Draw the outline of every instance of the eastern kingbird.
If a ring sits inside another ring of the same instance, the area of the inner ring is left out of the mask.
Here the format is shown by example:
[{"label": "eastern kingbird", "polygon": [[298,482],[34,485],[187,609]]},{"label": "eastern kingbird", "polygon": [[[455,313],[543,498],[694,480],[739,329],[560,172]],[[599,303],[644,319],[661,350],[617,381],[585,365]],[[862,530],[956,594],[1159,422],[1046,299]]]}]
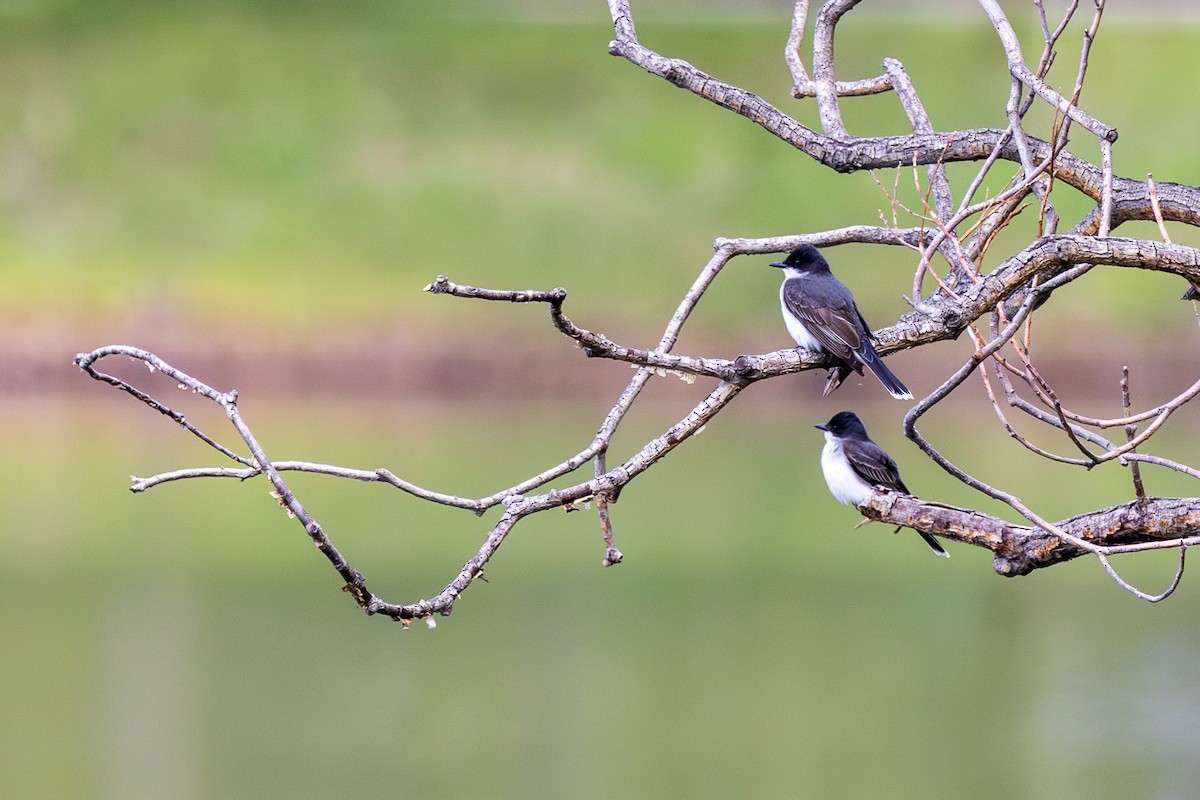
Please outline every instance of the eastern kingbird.
[{"label": "eastern kingbird", "polygon": [[[821,463],[826,482],[835,499],[845,504],[857,506],[866,501],[877,487],[907,494],[911,494],[902,481],[895,461],[878,445],[870,439],[862,422],[853,412],[844,411],[835,415],[828,423],[814,425],[824,432],[826,442],[822,450]],[[949,557],[948,553],[935,538],[923,532],[917,531],[937,556]]]},{"label": "eastern kingbird", "polygon": [[831,272],[828,263],[816,248],[806,244],[794,249],[784,261],[770,263],[774,267],[782,268],[785,276],[780,291],[781,306],[785,323],[790,334],[799,346],[816,352],[825,351],[841,364],[831,371],[823,396],[828,395],[851,370],[862,376],[864,366],[870,369],[894,398],[913,399],[913,395],[884,364],[873,348],[874,336],[858,309],[850,292]]}]

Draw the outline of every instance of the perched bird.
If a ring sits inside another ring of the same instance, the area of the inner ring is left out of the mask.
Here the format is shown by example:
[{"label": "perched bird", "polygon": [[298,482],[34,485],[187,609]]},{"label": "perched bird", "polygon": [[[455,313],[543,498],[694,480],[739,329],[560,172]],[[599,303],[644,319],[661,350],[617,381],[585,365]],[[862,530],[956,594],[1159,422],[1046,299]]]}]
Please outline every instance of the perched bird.
[{"label": "perched bird", "polygon": [[833,390],[851,370],[861,375],[865,366],[869,368],[893,397],[900,399],[913,399],[911,392],[884,364],[873,348],[874,336],[858,309],[851,293],[831,272],[828,263],[816,248],[810,245],[802,245],[790,253],[784,261],[770,263],[772,267],[782,268],[785,276],[780,291],[782,313],[789,333],[799,346],[810,350],[829,352],[840,364],[830,374],[823,396]]},{"label": "perched bird", "polygon": [[[833,496],[842,503],[857,506],[866,501],[876,488],[883,488],[907,494],[911,494],[902,481],[895,461],[878,445],[870,439],[862,422],[854,412],[844,411],[835,415],[828,423],[814,425],[824,432],[826,442],[822,450],[821,463],[826,482]],[[937,556],[949,557],[948,553],[935,538],[923,532],[917,531]]]}]

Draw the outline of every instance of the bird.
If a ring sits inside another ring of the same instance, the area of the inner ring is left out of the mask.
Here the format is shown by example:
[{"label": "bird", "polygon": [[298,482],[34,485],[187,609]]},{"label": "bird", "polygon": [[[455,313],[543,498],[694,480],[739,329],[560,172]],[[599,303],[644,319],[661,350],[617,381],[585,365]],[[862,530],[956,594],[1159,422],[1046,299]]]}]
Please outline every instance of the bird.
[{"label": "bird", "polygon": [[[843,411],[834,415],[829,422],[813,426],[824,432],[825,442],[821,456],[821,465],[825,480],[835,499],[847,505],[858,506],[865,502],[878,487],[911,495],[901,478],[897,464],[880,446],[870,439],[864,425],[856,414],[850,411]],[[933,536],[921,531],[917,531],[936,555],[949,558],[949,554]]]},{"label": "bird", "polygon": [[872,342],[876,340],[847,287],[832,274],[828,263],[815,246],[806,244],[793,249],[784,261],[772,262],[770,266],[783,269],[784,277],[780,290],[780,302],[787,330],[798,346],[817,352],[828,352],[839,364],[831,372],[822,396],[827,396],[852,370],[862,376],[865,367],[871,370],[891,395],[898,399],[913,399],[912,393],[885,365],[875,351]]}]

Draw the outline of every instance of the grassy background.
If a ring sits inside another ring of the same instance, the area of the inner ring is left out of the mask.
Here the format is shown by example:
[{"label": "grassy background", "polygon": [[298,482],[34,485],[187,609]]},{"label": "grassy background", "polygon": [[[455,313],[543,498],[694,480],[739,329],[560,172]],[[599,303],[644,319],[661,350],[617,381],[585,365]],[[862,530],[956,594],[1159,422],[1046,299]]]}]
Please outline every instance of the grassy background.
[{"label": "grassy background", "polygon": [[[1087,562],[1008,582],[992,575],[986,554],[955,547],[950,563],[931,558],[914,536],[863,528],[819,486],[816,423],[844,406],[859,409],[920,494],[964,505],[978,500],[922,461],[895,431],[901,408],[864,383],[819,402],[819,375],[776,381],[748,392],[699,438],[637,482],[614,510],[625,564],[605,571],[593,514],[547,515],[523,523],[478,584],[434,633],[360,618],[298,529],[274,508],[262,483],[177,484],[130,496],[125,477],[212,461],[170,425],[68,372],[71,353],[115,340],[141,344],[243,390],[243,409],[272,456],[390,469],[433,489],[481,495],[554,463],[586,442],[629,370],[585,362],[551,335],[539,313],[431,298],[419,289],[436,274],[492,287],[568,287],[575,319],[634,345],[652,339],[720,235],[757,236],[874,222],[888,202],[869,176],[832,177],[754,128],[604,54],[611,32],[601,12],[548,23],[478,4],[87,3],[0,3],[0,323],[3,327],[0,612],[0,774],[11,797],[864,797],[1185,797],[1199,779],[1189,743],[1200,717],[1191,580],[1162,608],[1134,602]],[[1176,279],[1100,270],[1051,304],[1062,325],[1045,329],[1050,377],[1102,414],[1116,412],[1119,365],[1138,364],[1136,395],[1150,402],[1186,384],[1195,322]],[[1194,97],[1196,28],[1105,28],[1093,52],[1088,111],[1119,128],[1118,173],[1197,183],[1200,163],[1179,98]],[[400,601],[435,593],[473,550],[490,520],[429,507],[379,488],[297,478],[299,495],[383,596]],[[913,20],[849,19],[841,55],[848,75],[873,74],[888,54],[904,61],[939,128],[1001,124],[1005,82],[993,36],[972,17],[954,27]],[[1057,518],[1129,497],[1128,476],[1116,466],[1089,473],[1026,459],[998,430],[973,386],[922,427],[960,463]],[[786,100],[783,15],[680,25],[654,14],[639,26],[645,42],[812,118],[812,109]],[[777,277],[756,260],[733,264],[691,321],[682,349],[728,356],[784,346],[774,299]],[[911,266],[908,255],[847,246],[836,264],[877,326],[897,316]],[[664,380],[617,442],[625,454],[692,405],[700,388]],[[914,388],[930,389],[967,351],[952,342],[894,359]],[[903,120],[886,96],[846,106],[857,132],[903,130]],[[1183,412],[1157,452],[1187,461],[1200,423]],[[1122,563],[1130,578],[1153,590],[1169,578],[1172,555]],[[1151,473],[1154,494],[1195,494],[1183,478]],[[536,362],[519,361],[497,342],[518,351],[548,341]],[[418,352],[442,354],[438,371],[415,367]],[[221,431],[210,409],[188,408],[189,416]],[[324,379],[328,394],[280,389]],[[1087,205],[1063,194],[1067,219]]]},{"label": "grassy background", "polygon": [[[336,10],[225,2],[187,12],[172,4],[49,4],[23,17],[10,11],[0,62],[0,131],[5,143],[5,211],[0,219],[7,318],[45,314],[122,315],[162,302],[175,314],[242,319],[312,330],[319,325],[385,323],[399,313],[426,314],[430,300],[416,291],[438,272],[504,285],[565,283],[585,305],[619,293],[627,316],[661,315],[718,235],[756,236],[874,221],[889,202],[866,174],[840,178],[821,170],[743,119],[713,108],[603,53],[611,32],[603,19],[549,26],[458,17],[413,2],[384,7],[356,2]],[[1200,157],[1191,148],[1162,146],[1190,135],[1190,120],[1175,112],[1176,81],[1146,80],[1185,60],[1195,39],[1188,28],[1102,35],[1094,48],[1088,109],[1123,132],[1116,165],[1120,174],[1184,180],[1200,171]],[[875,74],[888,54],[903,59],[939,128],[1001,124],[1006,86],[994,36],[982,25],[847,21],[846,74]],[[787,105],[778,23],[673,25],[648,21],[641,33],[649,44]],[[849,125],[861,132],[904,130],[894,99],[884,96],[845,104]],[[760,307],[758,295],[720,298],[727,314],[741,316]],[[1066,193],[1060,199],[1067,220],[1088,207]],[[812,106],[792,103],[802,120],[812,120]],[[1078,150],[1089,155],[1087,136],[1076,135]]]}]

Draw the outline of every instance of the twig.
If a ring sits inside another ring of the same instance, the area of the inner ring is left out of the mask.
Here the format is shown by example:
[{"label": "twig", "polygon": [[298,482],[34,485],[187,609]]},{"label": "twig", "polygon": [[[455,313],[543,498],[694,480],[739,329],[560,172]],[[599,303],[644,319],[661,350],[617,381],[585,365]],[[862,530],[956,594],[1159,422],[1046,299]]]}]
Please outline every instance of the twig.
[{"label": "twig", "polygon": [[[1131,473],[1136,498],[1143,503],[1147,501],[1139,464],[1135,461],[1128,462]],[[1131,402],[1129,388],[1129,369],[1127,365],[1122,367],[1122,378],[1120,384],[1122,392],[1122,406],[1126,417],[1131,416]],[[1132,424],[1125,427],[1127,442],[1131,443],[1134,441],[1137,428]]]},{"label": "twig", "polygon": [[206,397],[219,404],[236,402],[236,390],[224,394],[172,367],[152,353],[135,347],[119,345],[114,345],[75,355],[73,363],[91,377],[109,384],[130,395],[171,419],[205,443],[232,460],[248,466],[254,462],[235,453],[209,437],[187,420],[184,415],[171,409],[125,381],[96,369],[95,364],[102,358],[115,355],[123,355],[146,364],[151,373],[158,372],[173,380],[182,387]]},{"label": "twig", "polygon": [[860,0],[829,0],[821,6],[814,24],[813,43],[813,82],[819,115],[826,135],[839,140],[849,138],[839,109],[834,66],[834,33],[838,22],[843,15],[857,5]]},{"label": "twig", "polygon": [[[796,0],[792,22],[785,50],[785,59],[793,78],[792,96],[797,99],[816,97],[816,88],[803,64],[800,51],[806,25],[808,10],[808,0]],[[834,85],[835,94],[839,97],[853,97],[879,94],[892,90],[892,85],[885,74],[874,78],[846,82],[837,80]]]}]

